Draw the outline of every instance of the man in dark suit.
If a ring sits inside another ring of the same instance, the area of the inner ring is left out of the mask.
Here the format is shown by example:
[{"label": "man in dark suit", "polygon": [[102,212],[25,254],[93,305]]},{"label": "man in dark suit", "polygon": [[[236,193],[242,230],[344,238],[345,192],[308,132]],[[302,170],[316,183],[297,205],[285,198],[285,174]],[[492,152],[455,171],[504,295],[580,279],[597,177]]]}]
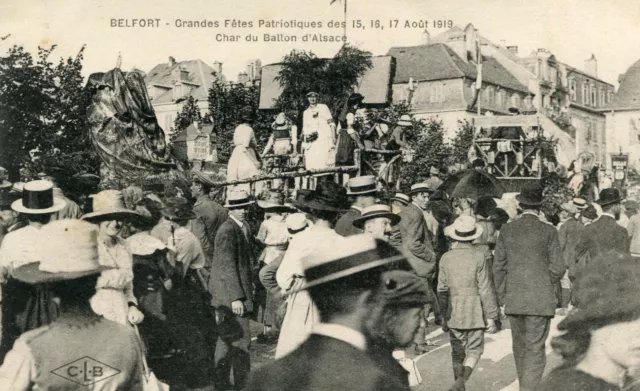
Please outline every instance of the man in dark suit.
[{"label": "man in dark suit", "polygon": [[[565,265],[567,270],[571,270],[572,266],[575,262],[575,249],[584,229],[584,225],[576,218],[579,212],[577,205],[573,202],[568,202],[561,205],[560,221],[558,230],[559,240]],[[565,287],[559,286],[559,295],[561,307],[566,308],[569,302],[570,296],[570,289]],[[563,275],[563,283],[567,281]]]},{"label": "man in dark suit", "polygon": [[[249,315],[253,311],[251,271],[253,251],[251,247],[251,235],[248,224],[244,221],[246,209],[253,202],[245,191],[229,192],[226,207],[229,211],[229,217],[221,226],[215,237],[212,271],[209,281],[209,290],[212,296],[211,304],[215,309],[219,335],[215,353],[215,373],[216,389],[224,390],[231,389],[240,390],[244,388],[250,369],[250,360],[249,349],[251,340]],[[233,372],[233,388],[230,383],[231,372]]]},{"label": "man in dark suit", "polygon": [[521,390],[534,390],[540,381],[546,364],[545,343],[549,333],[550,321],[555,314],[556,302],[554,286],[562,277],[566,268],[563,260],[556,229],[552,225],[541,222],[538,216],[542,201],[542,189],[526,189],[517,198],[523,211],[520,218],[502,227],[496,246],[494,258],[494,274],[499,303],[509,317],[512,333],[513,352]]},{"label": "man in dark suit", "polygon": [[303,288],[307,290],[318,309],[321,323],[315,325],[309,338],[293,352],[276,361],[263,366],[253,374],[245,391],[311,391],[328,390],[373,391],[409,391],[408,384],[400,379],[397,368],[390,365],[392,358],[377,349],[376,353],[386,358],[384,365],[381,357],[369,354],[372,337],[378,335],[373,331],[378,329],[382,311],[377,289],[395,288],[401,283],[394,280],[382,281],[384,273],[389,270],[409,267],[401,253],[382,241],[377,241],[368,235],[356,235],[336,241],[335,246],[311,254],[301,260],[307,281]]},{"label": "man in dark suit", "polygon": [[[436,286],[436,257],[428,231],[425,219],[421,208],[411,201],[410,196],[398,192],[392,199],[392,206],[395,210],[399,210],[400,221],[397,225],[397,231],[392,234],[390,243],[397,245],[400,240],[403,248],[408,254],[408,258],[417,275],[427,280],[430,287]],[[426,319],[429,313],[425,313],[425,319],[415,336],[415,345],[414,350],[416,354],[422,354],[429,350],[425,342],[426,328]],[[434,310],[436,318],[440,318],[439,309],[434,305]]]},{"label": "man in dark suit", "polygon": [[193,206],[193,210],[201,224],[196,225],[203,228],[194,232],[199,239],[203,248],[207,261],[206,269],[210,273],[211,264],[214,251],[214,245],[217,232],[220,227],[228,218],[228,211],[221,205],[212,200],[209,195],[213,182],[198,171],[194,171],[191,189],[192,197],[196,200]]},{"label": "man in dark suit", "polygon": [[337,222],[334,229],[336,233],[342,236],[349,236],[362,233],[362,230],[353,225],[354,220],[361,216],[362,209],[375,204],[375,198],[377,191],[375,176],[361,176],[353,178],[348,181],[348,189],[347,194],[352,200],[351,209],[342,216]]},{"label": "man in dark suit", "polygon": [[[572,276],[573,281],[578,281],[582,273],[590,267],[590,263],[595,260],[601,258],[601,255],[610,252],[617,252],[625,254],[629,253],[629,249],[630,245],[627,230],[616,223],[619,218],[621,213],[621,207],[620,203],[622,199],[618,188],[610,188],[608,189],[603,189],[597,202],[602,208],[603,212],[600,217],[585,227],[575,249],[575,270]],[[573,302],[574,305],[578,306],[581,304]]]}]

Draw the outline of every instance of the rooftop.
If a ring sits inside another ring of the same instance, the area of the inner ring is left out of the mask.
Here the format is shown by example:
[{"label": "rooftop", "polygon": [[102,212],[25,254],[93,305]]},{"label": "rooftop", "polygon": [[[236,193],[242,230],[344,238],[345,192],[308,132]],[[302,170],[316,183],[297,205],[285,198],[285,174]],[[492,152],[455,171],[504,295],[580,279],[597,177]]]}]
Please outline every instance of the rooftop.
[{"label": "rooftop", "polygon": [[213,124],[200,124],[198,129],[195,124],[191,124],[184,130],[177,135],[173,142],[175,143],[182,142],[191,141],[195,140],[199,136],[205,136],[210,135],[215,137],[215,133],[213,131]]},{"label": "rooftop", "polygon": [[155,66],[152,70],[148,72],[144,80],[147,85],[163,86],[168,91],[153,100],[153,104],[172,103],[174,99],[172,89],[176,80],[172,73],[176,68],[180,67],[187,72],[187,79],[182,81],[193,89],[185,96],[191,96],[199,100],[206,100],[208,96],[208,90],[215,79],[214,74],[214,69],[203,61],[199,60],[191,60],[176,62],[171,65],[168,63],[161,63]]}]

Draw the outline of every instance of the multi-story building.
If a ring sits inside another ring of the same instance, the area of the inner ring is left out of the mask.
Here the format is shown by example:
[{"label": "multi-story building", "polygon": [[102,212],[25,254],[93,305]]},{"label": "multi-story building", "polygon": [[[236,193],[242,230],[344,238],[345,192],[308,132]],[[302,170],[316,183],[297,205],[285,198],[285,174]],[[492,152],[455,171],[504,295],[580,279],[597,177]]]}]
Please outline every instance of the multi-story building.
[{"label": "multi-story building", "polygon": [[[640,59],[631,65],[628,69],[625,74],[621,75],[619,79],[620,84],[617,91],[613,95],[608,104],[601,108],[601,112],[606,116],[607,153],[618,153],[620,152],[629,154],[629,165],[637,170],[640,170]],[[607,166],[611,168],[611,162],[607,158]]]},{"label": "multi-story building", "polygon": [[204,169],[204,164],[208,162],[217,163],[216,136],[213,130],[213,125],[207,124],[200,124],[195,122],[177,135],[173,142],[173,147],[180,159],[189,161],[192,167],[199,170]]},{"label": "multi-story building", "polygon": [[[458,120],[469,120],[480,113],[507,114],[512,106],[524,111],[533,109],[532,92],[496,59],[482,52],[480,48],[480,38],[475,28],[470,23],[464,30],[458,27],[451,30],[431,41],[427,32],[423,33],[423,45],[391,48],[387,54],[395,58],[396,68],[392,86],[394,102],[406,102],[410,104],[414,115],[419,118],[435,117],[442,121],[449,138],[453,138],[458,128]],[[479,73],[478,63],[482,63],[480,90],[475,89]]]}]

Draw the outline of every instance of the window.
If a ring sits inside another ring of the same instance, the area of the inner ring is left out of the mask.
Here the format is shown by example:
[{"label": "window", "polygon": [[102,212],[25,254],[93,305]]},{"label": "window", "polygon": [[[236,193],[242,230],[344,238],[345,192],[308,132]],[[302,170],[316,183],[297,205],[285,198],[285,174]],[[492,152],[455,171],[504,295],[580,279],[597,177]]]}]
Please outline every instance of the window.
[{"label": "window", "polygon": [[442,83],[435,83],[430,86],[430,97],[429,101],[432,103],[440,103],[445,101],[444,90],[444,84]]},{"label": "window", "polygon": [[514,107],[520,108],[521,106],[521,99],[519,95],[517,94],[513,94],[511,98],[511,106]]},{"label": "window", "polygon": [[206,158],[208,155],[208,146],[207,137],[200,137],[195,140],[194,149],[194,159],[202,160]]},{"label": "window", "polygon": [[605,93],[604,89],[600,88],[599,91],[599,106],[604,105],[606,103],[605,100]]},{"label": "window", "polygon": [[607,103],[610,103],[612,101],[613,97],[613,93],[612,91],[608,91],[607,94]]},{"label": "window", "polygon": [[597,106],[597,100],[596,89],[594,85],[591,85],[590,90],[590,104],[593,106]]},{"label": "window", "polygon": [[[525,108],[529,109],[532,108],[533,104],[532,102],[532,98],[531,96],[527,96],[525,99]],[[518,97],[517,99],[519,100],[519,96],[515,95]]]},{"label": "window", "polygon": [[577,99],[577,83],[575,79],[571,79],[569,83],[570,95],[571,102],[572,101],[576,101]]},{"label": "window", "polygon": [[503,107],[504,97],[504,92],[503,90],[499,90],[496,95],[495,99],[495,103],[497,107]]},{"label": "window", "polygon": [[582,85],[582,93],[581,100],[582,104],[587,105],[588,103],[589,94],[588,87],[588,83],[584,82]]}]

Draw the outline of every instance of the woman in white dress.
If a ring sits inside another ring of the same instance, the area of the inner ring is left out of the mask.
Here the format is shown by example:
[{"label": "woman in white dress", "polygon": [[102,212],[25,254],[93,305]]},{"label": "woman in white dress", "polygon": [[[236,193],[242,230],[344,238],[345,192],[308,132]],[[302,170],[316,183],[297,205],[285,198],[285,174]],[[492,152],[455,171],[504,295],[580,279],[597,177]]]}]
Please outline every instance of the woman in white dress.
[{"label": "woman in white dress", "polygon": [[[227,181],[246,179],[260,175],[261,162],[255,149],[257,144],[255,138],[254,132],[250,124],[253,118],[252,110],[245,108],[241,115],[243,122],[235,128],[233,141],[234,145],[234,149],[229,160],[227,170]],[[251,183],[247,183],[227,187],[227,192],[243,190],[251,195]],[[254,195],[260,194],[262,190],[262,182],[254,182]]]},{"label": "woman in white dress", "polygon": [[83,215],[82,219],[98,225],[99,229],[98,238],[98,252],[100,265],[111,268],[102,272],[97,282],[96,293],[91,299],[91,305],[94,311],[105,318],[123,324],[139,324],[144,319],[144,315],[137,307],[138,303],[133,293],[133,282],[132,255],[127,242],[119,236],[123,226],[122,222],[140,217],[139,214],[125,207],[122,192],[118,190],[105,190],[92,196],[93,200],[93,212]]},{"label": "woman in white dress", "polygon": [[306,290],[297,290],[305,283],[304,270],[301,261],[305,257],[322,249],[330,247],[342,237],[332,230],[338,213],[346,210],[346,190],[333,182],[321,182],[314,191],[307,196],[294,201],[297,207],[308,210],[310,216],[314,221],[312,226],[294,235],[290,240],[288,248],[276,273],[276,280],[283,292],[298,291],[287,297],[287,308],[276,349],[275,359],[283,357],[294,350],[305,341],[311,331],[312,326],[320,321],[318,311]]},{"label": "woman in white dress", "polygon": [[306,169],[322,169],[334,166],[335,162],[335,124],[329,108],[324,104],[318,104],[318,93],[314,92],[310,92],[307,96],[309,103],[309,107],[303,112],[303,133],[302,131],[303,143],[302,148],[304,152]]}]

